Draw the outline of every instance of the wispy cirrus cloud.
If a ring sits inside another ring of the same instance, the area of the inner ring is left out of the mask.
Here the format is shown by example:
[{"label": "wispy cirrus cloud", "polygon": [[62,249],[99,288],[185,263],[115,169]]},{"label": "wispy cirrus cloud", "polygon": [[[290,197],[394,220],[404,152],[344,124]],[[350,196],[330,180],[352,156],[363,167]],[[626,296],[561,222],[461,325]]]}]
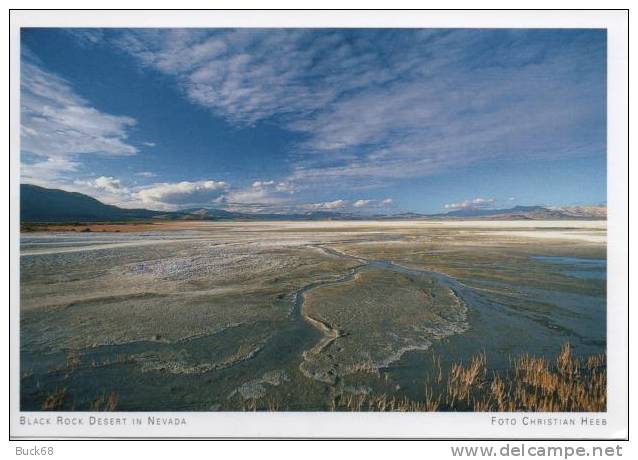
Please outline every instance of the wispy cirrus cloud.
[{"label": "wispy cirrus cloud", "polygon": [[[22,176],[24,181],[91,191],[109,201],[165,209],[212,204],[242,210],[338,209],[361,212],[393,204],[365,197],[380,195],[363,191],[387,186],[389,195],[405,180],[470,169],[474,164],[495,171],[504,163],[527,164],[539,159],[572,159],[605,154],[606,136],[605,76],[606,46],[604,31],[326,29],[72,29],[67,32],[84,47],[109,46],[133,58],[146,74],[162,74],[162,83],[176,86],[184,98],[237,128],[271,130],[282,132],[287,156],[278,166],[281,172],[261,179],[223,174],[242,185],[198,178],[217,177],[218,171],[199,171],[195,179],[188,170],[181,178],[159,176],[149,185],[137,185],[135,177],[155,177],[142,162],[171,156],[171,145],[150,131],[137,146],[129,138],[138,121],[124,114],[108,114],[77,93],[72,83],[47,70],[39,60],[27,54],[22,61]],[[88,173],[83,159],[94,156],[124,158],[137,153],[140,149],[139,173],[123,172],[122,179],[111,177],[113,169]],[[469,199],[447,206],[489,206]],[[352,189],[362,198],[349,200]],[[133,112],[143,124],[144,115]],[[207,188],[205,181],[218,184]],[[119,55],[108,50],[114,60]]]},{"label": "wispy cirrus cloud", "polygon": [[113,42],[137,59],[143,65],[175,77],[179,86],[192,102],[208,108],[233,123],[247,126],[275,115],[297,116],[312,113],[334,100],[339,93],[353,86],[353,81],[342,88],[325,78],[330,71],[338,71],[365,60],[365,56],[357,56],[347,48],[338,32],[323,35],[319,39],[309,30],[264,30],[254,29],[209,31],[181,29],[163,30],[147,30],[127,31],[115,37]]},{"label": "wispy cirrus cloud", "polygon": [[128,141],[129,130],[137,123],[133,118],[105,113],[92,106],[88,101],[76,93],[69,82],[44,69],[26,49],[23,53],[21,65],[21,150],[30,159],[22,162],[22,179],[33,183],[50,182],[59,179],[67,173],[77,170],[81,164],[80,157],[87,155],[95,155],[117,157],[137,154],[137,148]]},{"label": "wispy cirrus cloud", "polygon": [[28,152],[45,157],[65,157],[81,154],[99,154],[116,156],[137,154],[137,148],[127,142],[128,130],[137,123],[132,117],[107,114],[91,106],[89,102],[77,95],[66,81],[28,61],[23,61],[21,71],[21,148]]},{"label": "wispy cirrus cloud", "polygon": [[147,178],[157,177],[157,174],[149,171],[141,171],[134,174],[137,176]]},{"label": "wispy cirrus cloud", "polygon": [[528,161],[538,158],[571,158],[605,152],[605,39],[588,33],[563,31],[559,41],[551,32],[526,30],[330,30],[200,30],[130,31],[115,34],[111,41],[137,59],[141,65],[171,76],[188,99],[237,125],[244,126],[268,120],[305,137],[296,147],[290,181],[300,183],[327,182],[347,184],[425,176],[483,161]]},{"label": "wispy cirrus cloud", "polygon": [[67,29],[63,29],[66,33],[75,38],[77,42],[84,46],[89,46],[98,44],[105,40],[105,34],[103,29],[95,28],[71,28]]}]

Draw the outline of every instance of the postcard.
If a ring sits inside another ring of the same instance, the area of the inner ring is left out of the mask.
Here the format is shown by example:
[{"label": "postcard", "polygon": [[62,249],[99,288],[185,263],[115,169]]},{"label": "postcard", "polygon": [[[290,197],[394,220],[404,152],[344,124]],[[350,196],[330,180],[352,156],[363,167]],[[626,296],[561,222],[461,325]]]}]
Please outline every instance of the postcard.
[{"label": "postcard", "polygon": [[11,272],[11,437],[20,438],[465,438],[623,439],[627,437],[628,276],[627,271],[627,14],[622,11],[471,12],[409,11],[384,12],[94,11],[13,11],[11,31],[11,150],[13,221]]}]

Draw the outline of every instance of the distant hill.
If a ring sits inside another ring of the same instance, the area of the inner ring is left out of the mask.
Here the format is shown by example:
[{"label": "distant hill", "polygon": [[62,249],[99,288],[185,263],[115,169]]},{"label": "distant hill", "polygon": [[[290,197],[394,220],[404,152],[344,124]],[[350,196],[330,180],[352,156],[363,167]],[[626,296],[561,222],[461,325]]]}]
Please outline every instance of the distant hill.
[{"label": "distant hill", "polygon": [[606,219],[607,217],[607,207],[600,205],[598,206],[566,206],[554,208],[551,208],[560,212],[564,215],[574,218],[585,218],[589,219],[593,218]]},{"label": "distant hill", "polygon": [[467,209],[462,209],[446,213],[445,216],[452,217],[480,217],[502,215],[519,215],[521,216],[536,213],[542,213],[546,211],[546,208],[539,206],[516,206],[516,207],[505,209],[475,209],[471,208]]},{"label": "distant hill", "polygon": [[20,191],[20,202],[21,222],[39,223],[60,222],[85,222],[122,221],[151,219],[167,213],[142,209],[126,209],[111,205],[107,205],[85,194],[45,188],[28,184],[21,184]]},{"label": "distant hill", "polygon": [[194,208],[171,212],[142,209],[128,209],[106,204],[85,194],[41,187],[28,184],[21,184],[21,223],[114,222],[148,220],[263,220],[354,220],[377,219],[385,220],[396,219],[406,220],[429,219],[483,219],[506,220],[535,220],[606,219],[606,206],[570,206],[551,208],[539,206],[518,206],[506,209],[462,209],[443,214],[432,214],[428,215],[409,212],[392,215],[360,215],[342,212],[326,211],[312,211],[304,213],[276,214],[234,212],[215,208]]},{"label": "distant hill", "polygon": [[599,220],[606,219],[606,206],[558,207],[528,206],[516,206],[512,208],[502,209],[463,209],[442,214],[434,215],[429,215],[430,218],[450,218],[465,219],[472,218],[502,220]]},{"label": "distant hill", "polygon": [[230,219],[238,217],[238,213],[234,213],[226,210],[210,208],[194,208],[190,209],[184,209],[180,212],[190,216],[194,219],[198,219],[197,218],[206,220],[211,219]]}]

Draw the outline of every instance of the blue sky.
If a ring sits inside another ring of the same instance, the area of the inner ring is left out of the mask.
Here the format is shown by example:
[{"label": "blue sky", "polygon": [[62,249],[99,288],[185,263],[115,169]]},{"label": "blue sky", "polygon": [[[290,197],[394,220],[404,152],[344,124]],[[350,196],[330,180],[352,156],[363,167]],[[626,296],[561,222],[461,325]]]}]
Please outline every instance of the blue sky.
[{"label": "blue sky", "polygon": [[537,204],[551,206],[606,203],[606,35],[604,30],[422,29],[23,29],[21,37],[21,122],[22,182],[86,193],[113,205],[168,210],[202,206],[254,212],[292,212],[326,210],[363,213],[440,212],[464,208],[496,208]]}]

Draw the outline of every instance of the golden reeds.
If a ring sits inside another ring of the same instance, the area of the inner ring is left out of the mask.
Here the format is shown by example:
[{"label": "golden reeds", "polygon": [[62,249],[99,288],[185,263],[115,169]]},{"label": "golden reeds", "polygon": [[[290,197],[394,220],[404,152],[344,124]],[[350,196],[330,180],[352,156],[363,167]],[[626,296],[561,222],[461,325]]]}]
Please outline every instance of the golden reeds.
[{"label": "golden reeds", "polygon": [[110,391],[108,395],[104,392],[95,399],[90,403],[90,410],[95,411],[115,411],[117,407],[118,403],[118,396],[116,392]]},{"label": "golden reeds", "polygon": [[270,397],[265,399],[259,398],[251,398],[244,400],[242,400],[240,408],[243,411],[253,412],[260,411],[274,412],[282,410],[280,403],[275,397]]},{"label": "golden reeds", "polygon": [[58,388],[52,393],[47,396],[42,405],[42,410],[61,410],[67,395],[66,388]]},{"label": "golden reeds", "polygon": [[341,395],[334,398],[330,410],[413,411],[472,411],[481,412],[496,411],[507,412],[528,411],[557,412],[606,411],[606,360],[604,354],[595,355],[582,359],[574,358],[571,344],[565,343],[554,362],[542,357],[525,354],[510,360],[510,369],[487,376],[487,360],[484,352],[473,356],[468,364],[458,363],[452,364],[445,380],[439,357],[433,357],[433,372],[438,391],[426,384],[424,401],[413,401],[406,398],[392,397],[385,395]]},{"label": "golden reeds", "polygon": [[70,350],[67,355],[66,360],[66,369],[69,371],[73,371],[79,367],[80,365],[80,358],[78,352],[75,350]]}]

